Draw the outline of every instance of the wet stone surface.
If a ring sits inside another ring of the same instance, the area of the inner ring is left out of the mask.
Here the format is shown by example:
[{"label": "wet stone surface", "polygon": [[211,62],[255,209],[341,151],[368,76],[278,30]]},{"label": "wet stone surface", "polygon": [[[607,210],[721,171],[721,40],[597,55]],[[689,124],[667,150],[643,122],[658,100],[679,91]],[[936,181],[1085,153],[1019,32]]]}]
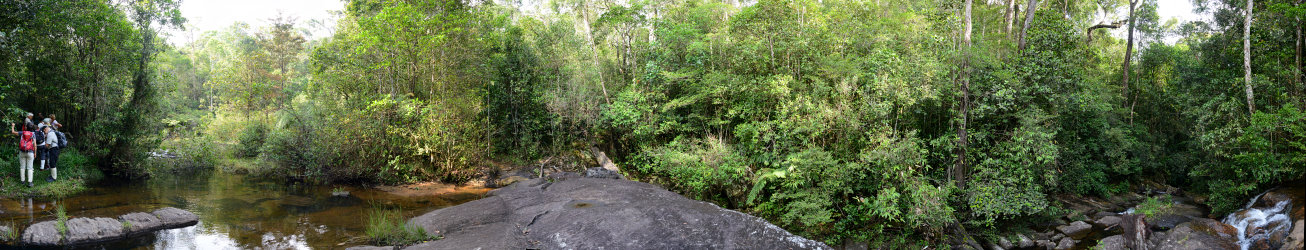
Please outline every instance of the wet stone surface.
[{"label": "wet stone surface", "polygon": [[408,223],[424,228],[426,232],[441,235],[442,239],[411,246],[411,249],[703,249],[831,249],[825,244],[796,236],[757,217],[721,208],[709,203],[689,199],[651,184],[608,178],[587,178],[575,173],[552,174],[549,179],[532,179],[490,192],[489,197],[452,207],[436,210],[412,219]]},{"label": "wet stone surface", "polygon": [[[432,184],[398,191],[379,188],[293,184],[250,178],[236,174],[202,171],[158,176],[141,182],[98,184],[86,192],[59,200],[21,199],[0,199],[0,221],[11,222],[21,235],[16,241],[0,243],[0,249],[21,244],[25,238],[34,245],[54,246],[60,244],[57,229],[53,226],[56,207],[63,206],[70,218],[105,218],[115,220],[122,236],[106,242],[91,243],[76,247],[90,249],[340,249],[353,244],[360,244],[359,238],[364,236],[368,212],[379,208],[397,211],[403,216],[410,218],[435,209],[446,207],[481,198],[488,188]],[[190,217],[172,210],[154,211],[167,206],[191,212],[198,222],[184,223]],[[333,195],[333,191],[347,191],[347,196]],[[33,226],[44,223],[50,226]]]}]

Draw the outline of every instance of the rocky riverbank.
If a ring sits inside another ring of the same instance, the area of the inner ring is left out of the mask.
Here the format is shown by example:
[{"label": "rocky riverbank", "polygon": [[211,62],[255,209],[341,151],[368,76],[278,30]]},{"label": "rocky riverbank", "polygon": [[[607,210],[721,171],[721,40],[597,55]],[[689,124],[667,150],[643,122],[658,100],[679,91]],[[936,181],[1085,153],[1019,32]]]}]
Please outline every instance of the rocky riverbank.
[{"label": "rocky riverbank", "polygon": [[1016,233],[993,240],[966,238],[953,244],[953,249],[1059,249],[1127,249],[1134,248],[1159,249],[1281,249],[1298,250],[1303,248],[1302,230],[1306,225],[1303,221],[1306,197],[1300,188],[1290,187],[1274,189],[1256,197],[1241,211],[1231,214],[1224,218],[1215,218],[1206,206],[1173,187],[1158,186],[1134,192],[1122,194],[1104,199],[1090,197],[1060,196],[1056,200],[1067,208],[1072,209],[1070,213],[1040,228],[1034,228],[1032,233]]},{"label": "rocky riverbank", "polygon": [[[488,193],[486,198],[451,207],[439,209],[409,220],[409,224],[443,238],[407,247],[411,249],[713,249],[830,249],[825,244],[794,235],[757,217],[719,207],[710,203],[689,199],[651,184],[623,180],[614,172],[600,168],[592,168],[583,173],[556,173],[544,178],[524,180]],[[364,245],[353,249],[378,248]]]}]

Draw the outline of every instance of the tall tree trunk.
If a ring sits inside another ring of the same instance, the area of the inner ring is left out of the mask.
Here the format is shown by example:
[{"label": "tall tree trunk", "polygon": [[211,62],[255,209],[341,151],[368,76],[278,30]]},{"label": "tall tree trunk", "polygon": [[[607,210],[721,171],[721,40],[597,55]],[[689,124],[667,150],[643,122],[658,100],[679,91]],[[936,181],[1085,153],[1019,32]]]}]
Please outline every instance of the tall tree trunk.
[{"label": "tall tree trunk", "polygon": [[1252,85],[1251,60],[1250,45],[1250,31],[1252,23],[1252,18],[1254,6],[1253,0],[1247,0],[1245,18],[1243,43],[1244,47],[1243,51],[1244,57],[1244,72],[1246,97],[1249,113],[1255,113],[1253,86]]},{"label": "tall tree trunk", "polygon": [[[1131,0],[1129,7],[1129,14],[1127,38],[1127,45],[1121,69],[1122,75],[1122,93],[1125,103],[1129,102],[1130,93],[1129,84],[1131,69],[1131,64],[1134,42],[1135,20],[1134,14],[1138,0]],[[1131,111],[1131,120],[1133,115]]]},{"label": "tall tree trunk", "polygon": [[[1303,24],[1300,18],[1297,18],[1297,22],[1295,50],[1295,63],[1294,65],[1296,69],[1294,73],[1294,80],[1296,83],[1296,96],[1302,96],[1303,92],[1306,92],[1306,79],[1303,79],[1302,59],[1303,55],[1303,36],[1302,32],[1303,30]],[[1296,4],[1299,8],[1302,2],[1302,0],[1298,0]],[[1306,106],[1306,99],[1302,99],[1303,103],[1303,106]]]},{"label": "tall tree trunk", "polygon": [[[595,46],[592,28],[590,23],[589,6],[589,1],[582,1],[580,5],[582,17],[581,17],[584,28],[584,32],[586,36],[587,43],[591,48],[591,56],[593,67],[596,69],[600,69],[598,50],[593,46]],[[601,90],[604,96],[605,103],[610,104],[611,102],[601,70],[599,70],[598,77],[597,75]]]},{"label": "tall tree trunk", "polygon": [[1026,17],[1021,32],[1018,43],[1018,48],[1023,51],[1026,47],[1026,39],[1027,33],[1029,29],[1032,24],[1038,4],[1038,0],[1029,0],[1026,9]]},{"label": "tall tree trunk", "polygon": [[962,35],[964,44],[961,72],[961,84],[962,100],[960,109],[961,117],[958,129],[958,140],[957,161],[952,172],[953,176],[959,187],[965,187],[968,170],[967,153],[968,141],[967,128],[969,108],[970,104],[969,97],[969,64],[971,45],[972,21],[972,0],[966,0],[964,10],[964,30]]},{"label": "tall tree trunk", "polygon": [[[120,133],[121,137],[116,138],[110,154],[111,160],[101,165],[108,166],[114,166],[130,162],[132,157],[132,148],[140,132],[140,120],[150,109],[148,102],[152,99],[153,92],[149,80],[149,64],[153,51],[154,33],[150,28],[151,20],[142,21],[138,20],[141,33],[141,48],[135,71],[133,75],[131,99],[126,107],[126,113]],[[111,174],[122,175],[131,173],[123,169],[110,167],[102,169],[108,169]]]},{"label": "tall tree trunk", "polygon": [[1016,0],[1007,0],[1007,7],[1004,14],[1004,20],[1006,25],[1005,32],[1008,39],[1012,38],[1012,33],[1014,21],[1016,16],[1018,12],[1017,7]]}]

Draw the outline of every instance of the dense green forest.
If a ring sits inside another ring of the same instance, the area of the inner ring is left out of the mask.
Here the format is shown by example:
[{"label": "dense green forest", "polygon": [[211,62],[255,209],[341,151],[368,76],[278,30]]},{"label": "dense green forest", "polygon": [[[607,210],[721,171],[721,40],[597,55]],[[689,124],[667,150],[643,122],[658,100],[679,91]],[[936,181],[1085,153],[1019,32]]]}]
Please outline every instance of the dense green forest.
[{"label": "dense green forest", "polygon": [[[183,24],[172,1],[0,1],[0,113],[5,121],[18,121],[25,110],[59,114],[76,141],[74,149],[109,176],[140,178],[163,173],[147,162],[145,152],[166,149],[181,153],[186,166],[230,168],[296,181],[396,184],[428,181],[461,182],[475,178],[495,162],[521,163],[598,148],[609,153],[626,174],[700,200],[757,215],[798,234],[831,243],[847,239],[892,244],[937,244],[962,231],[987,232],[1055,217],[1062,211],[1051,199],[1057,195],[1108,196],[1142,182],[1163,182],[1206,197],[1217,214],[1229,213],[1263,189],[1302,178],[1306,170],[1306,87],[1302,74],[1302,22],[1306,9],[1298,0],[1195,0],[1196,7],[1212,19],[1184,23],[1159,18],[1156,0],[1039,1],[763,0],[744,5],[737,1],[633,0],[626,3],[580,0],[550,0],[542,13],[526,14],[509,4],[450,0],[349,0],[331,37],[310,40],[294,17],[277,18],[262,26],[238,23],[179,46],[164,44],[158,33]],[[11,154],[3,154],[0,167],[15,169]]]}]

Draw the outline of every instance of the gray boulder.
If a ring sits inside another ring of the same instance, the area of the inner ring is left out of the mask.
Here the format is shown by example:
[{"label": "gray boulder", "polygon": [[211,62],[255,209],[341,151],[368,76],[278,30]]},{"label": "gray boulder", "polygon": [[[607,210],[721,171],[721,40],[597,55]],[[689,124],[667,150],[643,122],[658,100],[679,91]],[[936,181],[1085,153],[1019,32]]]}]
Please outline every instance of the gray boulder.
[{"label": "gray boulder", "polygon": [[188,226],[196,224],[198,221],[198,216],[190,212],[176,208],[170,207],[165,207],[151,212],[151,214],[157,217],[163,225],[163,228],[174,228]]},{"label": "gray boulder", "polygon": [[1017,234],[1017,239],[1019,240],[1016,244],[1022,249],[1034,247],[1035,243],[1032,239],[1028,237],[1023,234]]},{"label": "gray boulder", "polygon": [[57,229],[55,221],[43,221],[31,225],[22,233],[21,242],[23,245],[42,246],[56,246],[60,244],[62,240],[62,236]]},{"label": "gray boulder", "polygon": [[56,221],[44,221],[30,225],[23,233],[19,242],[23,245],[41,247],[66,246],[95,243],[116,240],[132,234],[141,234],[168,228],[173,228],[193,225],[198,222],[198,216],[186,211],[170,207],[157,210],[152,213],[132,213],[119,216],[119,219],[109,218],[70,218],[65,223],[66,232],[60,233]]},{"label": "gray boulder", "polygon": [[1054,249],[1061,250],[1065,250],[1074,248],[1076,242],[1070,238],[1066,237],[1061,239]]},{"label": "gray boulder", "polygon": [[1155,218],[1150,217],[1146,220],[1150,222],[1151,228],[1155,231],[1163,231],[1175,228],[1180,224],[1191,221],[1194,219],[1204,217],[1208,213],[1207,209],[1197,205],[1182,203],[1174,203],[1174,204],[1155,215]]},{"label": "gray boulder", "polygon": [[1121,222],[1121,218],[1118,216],[1104,216],[1094,221],[1094,226],[1101,228],[1107,228],[1116,227]]},{"label": "gray boulder", "polygon": [[616,171],[600,167],[594,167],[586,169],[585,173],[585,177],[590,178],[618,179],[624,179],[624,176],[617,172]]},{"label": "gray boulder", "polygon": [[1170,230],[1164,233],[1158,233],[1151,238],[1149,243],[1153,245],[1153,249],[1163,250],[1176,249],[1237,249],[1236,240],[1237,229],[1233,227],[1211,219],[1197,218],[1191,221],[1181,224]]},{"label": "gray boulder", "polygon": [[1303,239],[1306,235],[1303,230],[1303,226],[1306,226],[1306,221],[1299,219],[1295,221],[1288,238],[1285,243],[1285,244],[1281,250],[1302,250],[1304,245],[1306,245],[1306,240]]},{"label": "gray boulder", "polygon": [[1056,244],[1051,241],[1047,240],[1039,240],[1035,242],[1037,243],[1036,244],[1039,249],[1052,249],[1056,247]]},{"label": "gray boulder", "polygon": [[1125,238],[1121,235],[1115,235],[1103,239],[1100,241],[1095,249],[1110,250],[1121,250],[1126,249],[1125,244]]},{"label": "gray boulder", "polygon": [[30,226],[25,230],[21,241],[22,245],[39,246],[56,246],[94,243],[112,240],[123,236],[122,225],[120,221],[109,218],[71,218],[66,221],[65,225],[67,229],[66,234],[61,235],[58,229],[56,221],[46,221],[37,223]]},{"label": "gray boulder", "polygon": [[1012,242],[1005,237],[999,237],[998,244],[998,245],[1004,249],[1011,249],[1015,247]]},{"label": "gray boulder", "polygon": [[690,249],[831,249],[825,244],[794,235],[757,217],[721,208],[713,204],[689,199],[650,184],[616,179],[584,178],[573,173],[550,177],[552,181],[534,179],[520,182],[488,193],[488,197],[456,206],[435,210],[410,220],[408,224],[424,228],[428,234],[444,236],[440,239],[408,247],[412,249]]},{"label": "gray boulder", "polygon": [[126,230],[125,234],[136,234],[140,233],[151,232],[158,229],[163,228],[164,224],[158,217],[152,214],[140,212],[121,215],[119,218],[124,224]]},{"label": "gray boulder", "polygon": [[0,225],[0,235],[4,235],[6,237],[0,237],[5,239],[0,239],[1,240],[5,241],[14,240],[18,240],[16,239],[7,239],[7,236],[11,234],[15,229],[11,228],[7,226]]},{"label": "gray boulder", "polygon": [[109,241],[123,236],[123,225],[120,221],[110,218],[97,217],[99,218],[72,218],[67,220],[66,224],[67,228],[67,232],[64,243],[70,245]]},{"label": "gray boulder", "polygon": [[1091,232],[1092,226],[1082,221],[1076,221],[1066,225],[1055,228],[1069,238],[1076,240],[1082,239],[1088,235]]}]

